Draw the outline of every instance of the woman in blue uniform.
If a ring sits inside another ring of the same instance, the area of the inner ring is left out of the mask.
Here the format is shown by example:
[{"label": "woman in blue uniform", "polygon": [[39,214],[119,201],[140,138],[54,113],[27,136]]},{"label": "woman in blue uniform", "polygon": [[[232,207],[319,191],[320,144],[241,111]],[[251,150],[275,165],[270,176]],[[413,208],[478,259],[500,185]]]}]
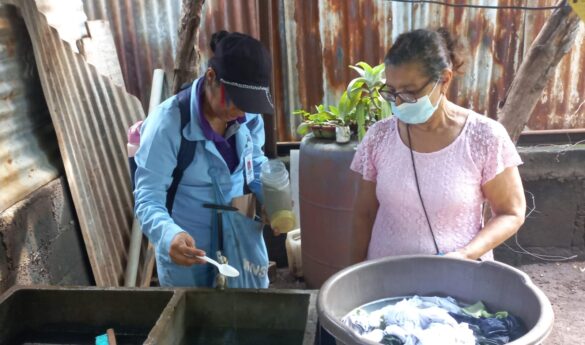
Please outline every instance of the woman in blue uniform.
[{"label": "woman in blue uniform", "polygon": [[[205,74],[193,82],[188,91],[189,122],[183,127],[181,121],[180,96],[173,96],[164,102],[148,116],[141,128],[140,147],[135,158],[137,165],[135,176],[135,211],[144,232],[156,249],[157,272],[161,286],[212,286],[214,277],[213,268],[197,257],[209,253],[211,257],[219,244],[214,210],[202,206],[206,204],[228,204],[234,198],[243,194],[245,183],[262,203],[260,176],[260,165],[267,160],[263,151],[265,137],[262,114],[273,114],[272,96],[269,91],[271,76],[271,63],[269,53],[258,40],[244,34],[223,32],[213,34],[211,45],[214,55]],[[167,195],[173,181],[173,174],[182,140],[195,142],[195,151],[178,185],[172,206],[167,210]],[[254,272],[264,275],[259,283],[244,283],[245,287],[267,287],[268,281],[265,270],[268,261],[260,227],[254,235],[258,252],[263,251],[260,262],[246,262],[247,268],[255,266]],[[224,222],[224,227],[232,226],[231,222]]]}]

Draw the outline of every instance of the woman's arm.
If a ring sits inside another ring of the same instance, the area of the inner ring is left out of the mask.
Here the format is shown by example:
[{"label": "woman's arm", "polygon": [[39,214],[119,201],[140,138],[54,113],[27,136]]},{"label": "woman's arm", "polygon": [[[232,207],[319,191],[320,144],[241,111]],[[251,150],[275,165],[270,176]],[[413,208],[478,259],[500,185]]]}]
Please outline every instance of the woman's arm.
[{"label": "woman's arm", "polygon": [[475,260],[502,243],[516,233],[524,222],[525,217],[526,205],[524,191],[518,169],[516,166],[507,168],[494,178],[483,185],[482,190],[487,199],[492,210],[492,217],[485,226],[470,243],[456,252],[447,254],[447,256],[455,256]]},{"label": "woman's arm", "polygon": [[246,117],[252,117],[247,124],[249,129],[253,144],[253,158],[254,180],[249,185],[250,190],[254,193],[262,205],[264,203],[262,189],[262,184],[260,180],[261,166],[264,162],[268,160],[264,153],[263,148],[265,141],[264,123],[261,115],[255,115],[247,114]]},{"label": "woman's arm", "polygon": [[351,255],[352,263],[357,263],[366,260],[368,248],[371,237],[372,230],[379,206],[379,203],[376,196],[376,183],[368,180],[361,179],[356,199],[354,205],[353,230],[351,247]]},{"label": "woman's arm", "polygon": [[177,156],[181,137],[180,130],[179,111],[175,100],[171,99],[158,106],[146,119],[141,129],[140,147],[135,158],[138,167],[135,174],[136,186],[134,191],[135,201],[135,212],[143,231],[156,248],[159,254],[170,257],[175,263],[188,266],[197,263],[206,263],[194,256],[206,255],[203,251],[197,249],[194,239],[174,222],[166,208],[167,191],[172,182],[172,173],[177,163]]}]

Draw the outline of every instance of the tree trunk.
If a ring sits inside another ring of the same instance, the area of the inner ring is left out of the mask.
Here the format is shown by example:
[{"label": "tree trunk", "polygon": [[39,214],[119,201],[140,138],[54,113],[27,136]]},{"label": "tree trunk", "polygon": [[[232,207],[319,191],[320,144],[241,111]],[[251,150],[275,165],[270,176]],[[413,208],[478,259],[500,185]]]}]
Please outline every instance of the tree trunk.
[{"label": "tree trunk", "polygon": [[202,10],[205,0],[183,0],[180,23],[178,31],[179,38],[176,57],[174,67],[173,83],[172,87],[173,93],[178,92],[183,84],[195,79],[199,65],[199,52],[197,48],[199,33],[199,28]]},{"label": "tree trunk", "polygon": [[[516,142],[529,119],[548,81],[554,74],[557,65],[561,59],[573,46],[581,18],[567,5],[554,11],[549,18],[532,44],[521,65],[503,102],[498,111],[498,121],[504,125],[513,141]],[[566,4],[566,0],[560,0],[559,5]]]}]

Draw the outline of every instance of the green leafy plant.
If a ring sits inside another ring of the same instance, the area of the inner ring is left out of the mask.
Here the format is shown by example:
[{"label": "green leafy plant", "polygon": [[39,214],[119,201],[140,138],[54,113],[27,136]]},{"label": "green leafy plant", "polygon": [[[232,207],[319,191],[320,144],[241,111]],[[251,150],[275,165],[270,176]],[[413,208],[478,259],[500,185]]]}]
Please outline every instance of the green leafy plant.
[{"label": "green leafy plant", "polygon": [[382,97],[379,92],[385,84],[384,64],[373,67],[364,62],[359,62],[354,66],[349,66],[360,75],[351,81],[341,98],[338,107],[340,111],[340,115],[344,120],[344,122],[355,123],[357,126],[357,132],[360,142],[368,127],[377,121],[381,120],[391,115],[391,109],[388,103]]},{"label": "green leafy plant", "polygon": [[381,96],[379,92],[381,88],[385,85],[384,64],[373,67],[364,62],[359,62],[354,66],[349,66],[360,75],[351,81],[342,95],[337,106],[331,106],[319,105],[315,106],[316,111],[312,113],[302,110],[295,111],[293,114],[301,116],[303,121],[296,130],[301,135],[305,135],[316,127],[339,126],[350,126],[360,141],[366,133],[367,128],[374,123],[391,115],[391,110],[389,105]]},{"label": "green leafy plant", "polygon": [[323,105],[319,105],[315,106],[315,112],[311,113],[303,110],[297,110],[292,114],[300,116],[303,118],[303,121],[296,130],[299,135],[305,135],[309,133],[313,128],[328,127],[335,128],[339,123],[339,112],[336,106],[331,106],[327,107]]}]

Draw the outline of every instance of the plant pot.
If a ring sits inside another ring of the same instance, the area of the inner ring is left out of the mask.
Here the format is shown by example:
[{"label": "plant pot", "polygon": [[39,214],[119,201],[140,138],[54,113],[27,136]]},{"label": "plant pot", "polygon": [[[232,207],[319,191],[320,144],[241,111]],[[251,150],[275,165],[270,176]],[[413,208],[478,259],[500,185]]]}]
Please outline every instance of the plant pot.
[{"label": "plant pot", "polygon": [[336,135],[336,126],[329,126],[315,125],[311,127],[312,132],[316,138],[327,139],[335,139]]},{"label": "plant pot", "polygon": [[351,139],[351,134],[350,127],[348,126],[337,126],[336,129],[336,142],[342,144],[348,143]]},{"label": "plant pot", "polygon": [[350,129],[351,133],[356,134],[357,134],[358,129],[358,125],[357,124],[352,122],[352,123],[349,124]]}]

